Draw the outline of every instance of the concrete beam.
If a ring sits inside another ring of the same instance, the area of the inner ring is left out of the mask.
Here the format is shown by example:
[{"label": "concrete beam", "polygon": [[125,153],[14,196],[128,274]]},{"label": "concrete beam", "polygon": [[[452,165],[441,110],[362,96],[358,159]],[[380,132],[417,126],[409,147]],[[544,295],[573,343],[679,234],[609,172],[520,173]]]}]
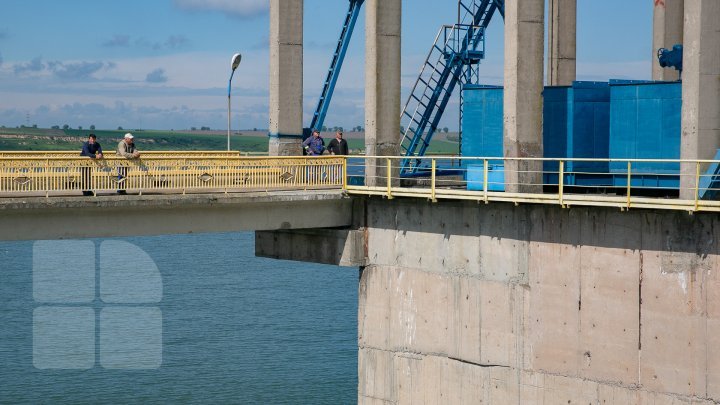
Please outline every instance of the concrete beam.
[{"label": "concrete beam", "polygon": [[[503,140],[504,156],[522,158],[543,156],[542,124],[543,57],[544,53],[544,0],[527,0],[522,2],[516,1],[506,2],[505,15],[504,119]],[[505,165],[505,174],[506,192],[540,192],[542,188],[542,162],[529,162],[507,161]]]},{"label": "concrete beam", "polygon": [[270,51],[269,142],[269,155],[276,156],[301,155],[303,108],[303,0],[270,0]]},{"label": "concrete beam", "polygon": [[[151,235],[256,230],[295,229],[338,227],[349,226],[352,220],[352,200],[338,190],[331,191],[258,193],[174,195],[80,197],[32,198],[10,198],[0,200],[0,240],[38,240]],[[323,215],[307,215],[308,212],[321,212]]]},{"label": "concrete beam", "polygon": [[304,229],[297,230],[259,231],[255,233],[255,256],[277,259],[336,265],[340,266],[359,267],[364,266],[366,262],[365,245],[365,231],[354,229]]},{"label": "concrete beam", "polygon": [[[366,65],[365,69],[366,81],[365,104],[365,136],[366,154],[372,156],[397,156],[399,152],[401,101],[400,97],[401,49],[401,0],[367,0],[366,5]],[[382,185],[377,176],[386,177],[385,161],[377,162],[368,161],[366,169],[366,186]]]},{"label": "concrete beam", "polygon": [[[712,159],[720,146],[720,24],[720,0],[685,0],[684,17],[683,83],[682,88],[681,159]],[[696,164],[681,164],[680,198],[693,199],[695,195],[696,179]],[[705,170],[705,166],[700,166],[701,173]]]},{"label": "concrete beam", "polygon": [[663,68],[658,64],[657,53],[658,49],[663,48],[671,49],[674,44],[683,44],[683,22],[684,0],[665,0],[654,2],[653,13],[653,43],[651,59],[652,71],[652,80],[674,81],[679,79],[678,71],[673,68]]},{"label": "concrete beam", "polygon": [[576,78],[576,28],[577,0],[549,0],[549,5],[548,50],[547,84],[553,86],[562,86],[571,85]]}]

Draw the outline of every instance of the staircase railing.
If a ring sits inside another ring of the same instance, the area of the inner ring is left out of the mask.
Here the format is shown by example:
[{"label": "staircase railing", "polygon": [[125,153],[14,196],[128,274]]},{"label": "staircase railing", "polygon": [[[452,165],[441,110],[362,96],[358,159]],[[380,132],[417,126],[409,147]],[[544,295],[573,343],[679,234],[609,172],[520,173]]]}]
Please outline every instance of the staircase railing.
[{"label": "staircase railing", "polygon": [[407,158],[401,161],[400,174],[416,173],[420,166],[417,157],[424,155],[452,94],[458,82],[463,82],[474,75],[468,66],[476,66],[484,56],[484,46],[485,30],[496,10],[504,5],[503,0],[476,0],[468,1],[460,0],[459,5],[458,18],[459,24],[442,26],[438,33],[419,74],[401,114],[401,154]]}]

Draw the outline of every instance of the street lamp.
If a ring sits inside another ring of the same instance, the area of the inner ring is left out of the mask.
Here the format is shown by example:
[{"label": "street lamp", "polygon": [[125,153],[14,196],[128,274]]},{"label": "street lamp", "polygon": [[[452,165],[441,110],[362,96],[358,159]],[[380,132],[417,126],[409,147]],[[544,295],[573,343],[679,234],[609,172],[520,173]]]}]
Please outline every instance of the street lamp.
[{"label": "street lamp", "polygon": [[227,143],[227,150],[230,151],[230,145],[231,123],[231,85],[233,76],[235,71],[239,65],[241,61],[241,53],[237,53],[232,56],[231,65],[231,74],[229,79],[228,90],[228,120]]}]

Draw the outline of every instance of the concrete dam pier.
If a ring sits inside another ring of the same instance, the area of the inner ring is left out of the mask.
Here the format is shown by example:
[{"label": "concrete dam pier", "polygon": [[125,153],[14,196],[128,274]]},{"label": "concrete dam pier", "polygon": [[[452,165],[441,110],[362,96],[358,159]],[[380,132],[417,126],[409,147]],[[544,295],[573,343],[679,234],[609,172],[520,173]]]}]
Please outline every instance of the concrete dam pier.
[{"label": "concrete dam pier", "polygon": [[[720,403],[720,337],[719,217],[712,213],[635,209],[628,211],[605,207],[565,208],[561,196],[557,205],[449,201],[429,195],[437,204],[419,200],[353,196],[352,227],[331,229],[262,231],[256,232],[256,256],[360,266],[358,328],[359,373],[358,396],[359,403],[626,404]],[[503,96],[496,155],[477,156],[505,158],[501,183],[508,195],[540,195],[543,191],[544,144],[543,112],[543,85],[571,85],[577,78],[577,0],[555,0],[547,1],[458,0],[458,22],[454,27],[459,49],[434,44],[429,54],[440,50],[436,63],[426,60],[403,109],[399,111],[401,87],[402,0],[366,0],[365,43],[365,150],[372,161],[364,167],[365,185],[389,198],[401,175],[415,174],[455,86],[474,85],[472,73],[485,51],[467,46],[485,41],[485,28],[495,13],[504,25]],[[664,159],[683,159],[672,174],[678,176],[680,200],[697,200],[704,162],[719,153],[720,30],[720,3],[716,0],[653,1],[653,60],[664,49],[683,43],[681,104],[674,110],[678,117],[677,156],[653,156]],[[301,141],[302,117],[293,103],[302,96],[302,0],[271,0],[270,154],[291,155]],[[655,67],[652,76],[654,80],[676,80],[678,74]],[[564,166],[558,166],[559,196],[563,194]],[[626,163],[624,184],[632,184],[631,163]],[[392,165],[382,157],[404,156],[406,160]],[[629,188],[618,192],[627,196],[627,209],[633,194]],[[625,158],[609,156],[571,156],[583,158]],[[592,143],[592,153],[606,149]],[[486,193],[488,167],[484,167]]]},{"label": "concrete dam pier", "polygon": [[[432,203],[414,199],[385,199],[371,197],[354,199],[355,229],[322,231],[273,231],[256,233],[256,255],[360,266],[358,327],[359,373],[359,403],[631,404],[717,403],[720,399],[720,320],[720,218],[714,214],[656,210],[621,210],[596,207],[566,209],[558,206],[448,201]],[[276,249],[279,244],[305,246],[310,241],[319,248],[317,258]]]},{"label": "concrete dam pier", "polygon": [[439,204],[410,201],[367,199],[366,248],[368,265],[361,271],[359,313],[359,403],[545,403],[629,404],[717,403],[720,399],[720,278],[719,245],[720,219],[715,215],[640,210],[625,212],[602,208],[562,208],[551,206],[446,202]]}]

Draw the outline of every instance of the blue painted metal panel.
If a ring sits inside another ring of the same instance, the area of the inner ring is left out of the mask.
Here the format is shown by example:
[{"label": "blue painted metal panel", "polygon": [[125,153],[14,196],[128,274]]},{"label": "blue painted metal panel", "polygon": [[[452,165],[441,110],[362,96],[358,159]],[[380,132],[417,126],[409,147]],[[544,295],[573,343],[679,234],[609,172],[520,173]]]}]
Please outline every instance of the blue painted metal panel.
[{"label": "blue painted metal panel", "polygon": [[[504,182],[504,166],[501,164],[488,164],[488,191],[505,191]],[[484,183],[484,165],[471,165],[473,164],[467,166],[467,190],[482,191]]]},{"label": "blue painted metal panel", "polygon": [[[571,86],[546,87],[544,91],[543,126],[543,138],[544,156],[554,158],[608,158],[609,118],[609,87],[607,83],[601,82],[576,82]],[[571,172],[607,173],[608,169],[607,162],[567,162],[565,170]],[[555,162],[545,162],[544,169],[549,172],[559,172],[559,164]]]},{"label": "blue painted metal panel", "polygon": [[[543,152],[545,157],[556,158],[566,157],[572,144],[568,145],[568,128],[571,128],[573,116],[572,109],[571,88],[567,86],[554,86],[552,87],[546,87],[543,92]],[[557,179],[557,173],[559,172],[559,164],[556,162],[544,162],[544,171],[556,174],[553,178]]]},{"label": "blue painted metal panel", "polygon": [[[611,100],[609,150],[610,158],[623,159],[680,159],[680,151],[681,84],[677,82],[629,82],[610,81],[610,96]],[[633,163],[631,172],[641,175],[677,175],[679,171],[679,163]],[[625,173],[628,165],[623,162],[610,162],[610,171],[614,173]],[[662,180],[658,184],[669,184],[666,180],[673,176],[662,176]],[[678,187],[676,182],[673,186]]]},{"label": "blue painted metal panel", "polygon": [[488,86],[468,85],[463,88],[463,109],[462,130],[461,155],[466,156],[499,157],[503,156],[503,88],[498,86]]}]

